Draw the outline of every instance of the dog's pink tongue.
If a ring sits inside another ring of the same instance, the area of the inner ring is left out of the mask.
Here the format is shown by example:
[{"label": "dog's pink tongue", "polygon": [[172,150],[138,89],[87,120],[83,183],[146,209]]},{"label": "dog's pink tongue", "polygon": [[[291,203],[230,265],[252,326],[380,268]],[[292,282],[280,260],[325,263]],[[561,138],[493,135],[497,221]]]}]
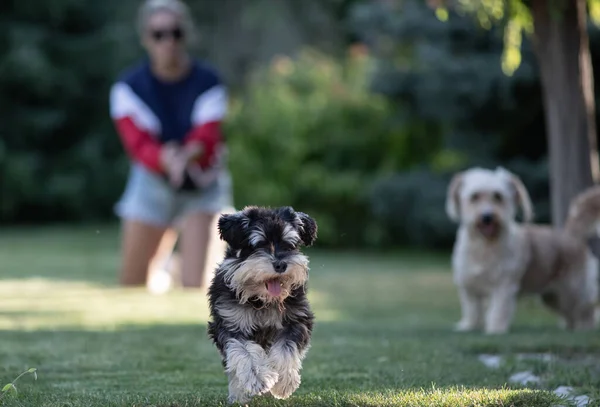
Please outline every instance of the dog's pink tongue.
[{"label": "dog's pink tongue", "polygon": [[496,225],[490,224],[491,225],[486,225],[482,227],[484,235],[491,237],[492,236],[496,234],[497,229]]},{"label": "dog's pink tongue", "polygon": [[278,279],[267,280],[267,289],[269,293],[273,296],[279,296],[281,293],[281,285]]}]

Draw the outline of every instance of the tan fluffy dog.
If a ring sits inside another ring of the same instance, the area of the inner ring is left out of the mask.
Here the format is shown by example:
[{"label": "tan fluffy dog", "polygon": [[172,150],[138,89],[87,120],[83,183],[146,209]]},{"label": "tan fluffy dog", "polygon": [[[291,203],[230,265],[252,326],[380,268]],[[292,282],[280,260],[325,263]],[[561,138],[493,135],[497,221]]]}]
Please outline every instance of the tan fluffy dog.
[{"label": "tan fluffy dog", "polygon": [[[574,199],[564,228],[560,230],[547,226],[527,224],[532,218],[532,206],[528,192],[519,178],[503,168],[492,169],[472,168],[454,176],[448,188],[446,204],[446,211],[449,217],[460,224],[455,243],[452,258],[454,281],[458,288],[463,318],[456,325],[457,331],[467,331],[482,327],[487,334],[505,333],[509,329],[519,294],[539,294],[545,304],[562,316],[565,326],[569,329],[589,329],[595,327],[599,287],[598,261],[588,249],[586,239],[595,232],[596,223],[600,220],[600,187],[592,188],[584,192]],[[518,206],[522,208],[525,224],[518,224],[515,219]]]}]

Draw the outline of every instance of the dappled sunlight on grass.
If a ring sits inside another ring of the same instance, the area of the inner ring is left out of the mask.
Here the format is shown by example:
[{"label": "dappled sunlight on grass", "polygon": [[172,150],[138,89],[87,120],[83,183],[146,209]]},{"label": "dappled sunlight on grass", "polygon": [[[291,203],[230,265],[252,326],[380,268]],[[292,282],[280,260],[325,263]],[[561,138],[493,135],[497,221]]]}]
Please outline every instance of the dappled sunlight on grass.
[{"label": "dappled sunlight on grass", "polygon": [[[118,231],[112,227],[87,230],[83,229],[66,233],[62,230],[51,229],[33,234],[18,232],[14,234],[0,236],[0,262],[3,271],[0,283],[0,329],[15,329],[26,330],[75,327],[82,329],[115,329],[123,325],[182,324],[204,324],[208,319],[207,299],[204,291],[193,290],[189,291],[178,290],[159,296],[150,295],[144,288],[121,288],[116,285],[118,261]],[[340,315],[326,303],[328,296],[311,287],[309,297],[319,310],[318,318],[322,321],[336,320]]]},{"label": "dappled sunlight on grass", "polygon": [[321,290],[310,289],[308,293],[308,298],[310,302],[312,308],[315,314],[315,318],[319,321],[329,322],[342,320],[343,316],[342,313],[338,310],[331,307],[329,296],[323,291]]},{"label": "dappled sunlight on grass", "polygon": [[5,280],[0,282],[0,329],[36,329],[76,327],[86,329],[114,329],[122,325],[137,324],[145,325],[158,324],[197,324],[206,322],[208,315],[206,298],[202,292],[179,292],[161,296],[151,296],[143,289],[123,289],[76,282],[31,278],[33,279]]},{"label": "dappled sunlight on grass", "polygon": [[[18,245],[18,241],[2,241],[0,260],[9,272],[8,279],[0,280],[0,329],[36,329],[68,327],[79,327],[85,329],[115,329],[122,325],[181,324],[203,324],[209,319],[205,292],[177,290],[161,296],[149,295],[144,288],[126,289],[116,286],[116,270],[118,252],[109,232],[101,235],[87,234],[81,238],[58,234],[55,239],[46,240],[39,236],[31,241],[36,242],[36,256],[30,256],[31,243]],[[378,323],[386,321],[412,329],[418,326],[433,326],[442,324],[448,328],[460,316],[456,292],[444,257],[432,256],[432,262],[423,262],[419,256],[406,255],[398,262],[398,256],[373,254],[339,255],[317,252],[311,253],[311,268],[309,286],[309,295],[318,323],[368,318],[376,313]],[[547,314],[534,307],[541,321],[548,318]]]},{"label": "dappled sunlight on grass", "polygon": [[552,405],[552,399],[558,403],[559,399],[554,397],[550,392],[537,391],[528,389],[517,390],[503,389],[476,389],[452,388],[450,389],[415,390],[390,390],[379,392],[365,392],[343,395],[342,398],[353,404],[368,407],[403,406],[424,406],[449,407],[482,406],[508,406],[515,405],[548,406]]},{"label": "dappled sunlight on grass", "polygon": [[[143,288],[130,288],[108,287],[98,284],[33,277],[31,278],[0,280],[0,330],[13,329],[25,330],[70,328],[87,329],[115,329],[124,325],[160,325],[203,324],[208,321],[208,305],[205,291],[193,290],[178,290],[157,296],[151,295]],[[329,307],[327,302],[328,296],[316,290],[310,290],[309,299],[318,312],[318,320],[323,321],[334,321],[340,318],[339,312]]]}]

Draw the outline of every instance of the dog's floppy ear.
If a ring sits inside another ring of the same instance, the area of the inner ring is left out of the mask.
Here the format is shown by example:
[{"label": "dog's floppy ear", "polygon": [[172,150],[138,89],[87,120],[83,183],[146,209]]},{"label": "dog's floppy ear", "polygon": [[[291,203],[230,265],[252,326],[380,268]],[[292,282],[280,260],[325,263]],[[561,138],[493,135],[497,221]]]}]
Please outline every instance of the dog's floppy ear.
[{"label": "dog's floppy ear", "polygon": [[453,176],[448,186],[445,206],[447,214],[451,220],[458,222],[460,219],[460,199],[459,195],[460,189],[463,184],[464,172],[459,172]]},{"label": "dog's floppy ear", "polygon": [[502,167],[498,167],[496,172],[501,172],[507,176],[510,183],[513,188],[516,195],[517,205],[521,207],[523,214],[523,222],[529,222],[533,220],[533,206],[528,192],[522,181],[518,176],[507,170]]},{"label": "dog's floppy ear", "polygon": [[220,238],[226,242],[232,247],[237,248],[241,246],[246,235],[245,230],[248,226],[249,219],[247,217],[243,212],[236,212],[238,213],[226,214],[222,214],[218,221],[218,229]]},{"label": "dog's floppy ear", "polygon": [[533,211],[533,207],[528,191],[519,177],[513,174],[511,177],[511,182],[515,189],[517,197],[518,204],[520,205],[523,212],[523,218],[524,222],[532,222],[534,214]]},{"label": "dog's floppy ear", "polygon": [[310,246],[314,243],[317,238],[318,227],[315,220],[305,213],[301,212],[296,212],[296,214],[302,223],[299,229],[299,234],[301,239],[305,246]]}]

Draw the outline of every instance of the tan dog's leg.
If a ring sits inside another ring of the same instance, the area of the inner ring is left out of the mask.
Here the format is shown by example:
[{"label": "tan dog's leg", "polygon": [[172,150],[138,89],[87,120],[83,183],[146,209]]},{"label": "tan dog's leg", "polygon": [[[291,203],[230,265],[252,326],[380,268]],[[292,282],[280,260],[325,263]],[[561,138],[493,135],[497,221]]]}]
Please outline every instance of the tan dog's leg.
[{"label": "tan dog's leg", "polygon": [[501,334],[507,332],[515,311],[517,298],[517,294],[519,287],[511,282],[512,283],[502,283],[494,289],[490,298],[489,307],[487,311],[485,325],[485,334]]},{"label": "tan dog's leg", "polygon": [[599,264],[597,259],[589,252],[587,259],[585,270],[585,281],[582,285],[578,297],[582,304],[575,326],[575,330],[590,330],[595,329],[598,321],[599,283]]},{"label": "tan dog's leg", "polygon": [[597,308],[599,296],[598,277],[598,261],[589,253],[584,269],[577,265],[573,265],[571,270],[567,274],[570,278],[561,282],[555,294],[559,312],[565,320],[564,328],[570,330],[590,330],[595,328],[598,321]]},{"label": "tan dog's leg", "polygon": [[586,331],[595,329],[597,321],[596,308],[594,305],[590,305],[579,312],[578,316],[575,321],[574,326],[574,330]]},{"label": "tan dog's leg", "polygon": [[568,322],[566,318],[561,311],[559,301],[559,297],[557,293],[552,291],[542,293],[541,298],[544,305],[559,315],[558,327],[561,329],[567,329]]},{"label": "tan dog's leg", "polygon": [[481,298],[470,291],[465,287],[459,287],[459,294],[461,306],[462,316],[461,320],[455,325],[455,331],[470,331],[476,329],[481,325],[483,314],[483,303]]}]

